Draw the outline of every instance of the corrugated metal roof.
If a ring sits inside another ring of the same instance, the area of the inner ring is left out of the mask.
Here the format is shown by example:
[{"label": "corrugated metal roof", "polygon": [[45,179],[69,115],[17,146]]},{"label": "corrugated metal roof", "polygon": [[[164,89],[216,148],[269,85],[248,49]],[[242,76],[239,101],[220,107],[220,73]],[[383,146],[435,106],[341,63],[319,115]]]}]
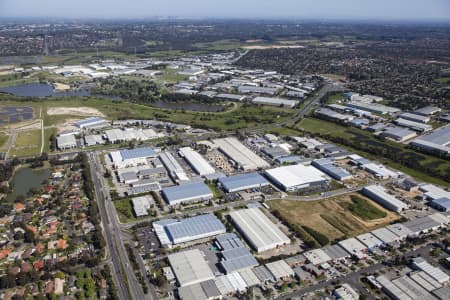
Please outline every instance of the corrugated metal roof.
[{"label": "corrugated metal roof", "polygon": [[120,154],[123,160],[131,159],[140,158],[152,157],[156,155],[156,153],[153,148],[146,147],[144,148],[139,148],[128,150],[128,149],[120,151]]},{"label": "corrugated metal roof", "polygon": [[217,217],[211,214],[207,214],[205,215],[201,215],[181,220],[177,222],[172,223],[165,226],[165,230],[173,243],[178,243],[190,241],[197,239],[215,235],[222,233],[226,231],[225,227]]},{"label": "corrugated metal roof", "polygon": [[180,202],[186,201],[201,200],[205,199],[206,200],[213,197],[213,195],[209,188],[205,183],[201,182],[197,182],[195,183],[191,183],[165,188],[161,191],[169,204],[176,204]]},{"label": "corrugated metal roof", "polygon": [[255,188],[270,185],[270,183],[262,176],[258,173],[254,172],[254,173],[243,174],[241,175],[231,176],[223,178],[219,178],[219,183],[223,186],[226,191],[233,192],[239,191],[251,188]]}]

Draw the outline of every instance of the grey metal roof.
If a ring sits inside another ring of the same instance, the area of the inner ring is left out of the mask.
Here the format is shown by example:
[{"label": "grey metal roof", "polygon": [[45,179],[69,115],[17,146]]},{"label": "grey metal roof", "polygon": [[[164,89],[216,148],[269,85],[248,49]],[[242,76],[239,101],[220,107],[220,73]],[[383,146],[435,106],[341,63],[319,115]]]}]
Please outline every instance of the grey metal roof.
[{"label": "grey metal roof", "polygon": [[433,291],[432,293],[439,298],[439,299],[444,300],[450,299],[450,285],[448,285]]},{"label": "grey metal roof", "polygon": [[438,107],[431,106],[427,106],[416,110],[413,112],[423,115],[430,115],[440,111],[442,110]]},{"label": "grey metal roof", "polygon": [[426,135],[421,136],[420,139],[425,141],[440,145],[444,145],[450,142],[450,125],[448,125],[435,130],[431,133]]},{"label": "grey metal roof", "polygon": [[333,161],[333,160],[325,158],[323,159],[318,159],[313,161],[312,164],[315,167],[324,172],[335,179],[340,180],[348,178],[352,176],[351,174],[344,169],[335,165]]},{"label": "grey metal roof", "polygon": [[207,214],[205,215],[201,215],[181,220],[165,226],[165,230],[172,241],[179,240],[187,238],[192,238],[200,236],[204,236],[210,234],[221,231],[225,232],[225,227],[217,217],[211,214]]},{"label": "grey metal roof", "polygon": [[288,155],[289,153],[284,149],[279,146],[274,146],[276,147],[265,147],[261,149],[262,152],[267,155],[273,159],[284,156]]},{"label": "grey metal roof", "polygon": [[449,210],[450,208],[450,199],[448,198],[440,198],[432,201],[432,204],[437,205],[447,210]]},{"label": "grey metal roof", "polygon": [[191,183],[165,188],[162,191],[164,196],[169,203],[173,203],[185,200],[186,199],[187,201],[192,199],[201,198],[205,197],[209,195],[212,197],[212,193],[206,184],[202,182],[197,182],[195,183]]},{"label": "grey metal roof", "polygon": [[330,245],[322,249],[328,256],[334,260],[342,259],[348,257],[349,255],[343,248],[336,244],[334,245]]},{"label": "grey metal roof", "polygon": [[256,266],[259,264],[258,262],[251,253],[245,246],[241,240],[233,233],[228,233],[220,236],[216,239],[219,247],[223,249],[221,253],[223,258],[221,264],[227,274],[240,270]]},{"label": "grey metal roof", "polygon": [[435,227],[442,225],[431,218],[427,216],[427,217],[415,219],[404,223],[402,224],[405,226],[413,232],[419,232],[429,230]]},{"label": "grey metal roof", "polygon": [[225,190],[230,191],[236,191],[263,186],[266,186],[270,184],[263,176],[258,173],[254,172],[255,173],[251,173],[233,176],[223,178],[219,178],[219,183],[223,186]]},{"label": "grey metal roof", "polygon": [[275,281],[275,279],[269,270],[263,265],[262,265],[252,269],[255,274],[259,280],[263,282],[266,281]]},{"label": "grey metal roof", "polygon": [[130,159],[146,157],[152,157],[156,155],[156,153],[153,148],[145,147],[143,148],[139,148],[128,150],[128,149],[120,151],[121,156],[123,160]]}]

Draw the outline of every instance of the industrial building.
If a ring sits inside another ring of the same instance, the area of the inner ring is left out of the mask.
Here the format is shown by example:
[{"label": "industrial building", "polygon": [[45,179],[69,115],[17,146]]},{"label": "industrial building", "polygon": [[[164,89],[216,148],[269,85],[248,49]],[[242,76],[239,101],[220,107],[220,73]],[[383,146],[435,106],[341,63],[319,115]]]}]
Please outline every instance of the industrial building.
[{"label": "industrial building", "polygon": [[88,135],[84,136],[84,142],[86,146],[93,146],[103,144],[105,144],[106,141],[104,140],[100,134],[96,135]]},{"label": "industrial building", "polygon": [[240,102],[245,100],[247,96],[235,94],[230,94],[222,93],[215,96],[215,97],[219,99],[225,100],[236,101]]},{"label": "industrial building", "polygon": [[144,141],[159,138],[165,135],[157,133],[152,129],[145,129],[127,128],[123,129],[113,128],[115,129],[105,130],[105,136],[108,141],[112,143],[128,142],[133,140],[140,141]]},{"label": "industrial building", "polygon": [[348,283],[344,283],[338,288],[333,291],[334,296],[335,294],[336,299],[349,300],[359,300],[360,298],[360,294],[353,289]]},{"label": "industrial building", "polygon": [[376,185],[372,185],[363,188],[362,193],[366,196],[388,209],[395,212],[400,212],[408,208],[407,204],[396,198],[392,195],[388,194],[385,189],[381,186]]},{"label": "industrial building", "polygon": [[382,290],[392,299],[397,300],[415,300],[410,297],[402,290],[400,288],[393,284],[391,280],[389,279],[384,275],[379,275],[376,279],[378,283],[382,286]]},{"label": "industrial building", "polygon": [[269,147],[263,147],[261,150],[262,154],[263,153],[272,159],[276,159],[289,155],[289,151],[288,151],[284,148],[280,146],[273,146]]},{"label": "industrial building", "polygon": [[176,159],[170,152],[166,151],[161,153],[160,153],[159,157],[162,162],[168,171],[171,178],[176,182],[182,182],[190,180],[185,171]]},{"label": "industrial building", "polygon": [[299,102],[295,100],[292,100],[280,98],[258,97],[255,97],[252,101],[252,103],[257,104],[267,105],[274,106],[282,106],[292,108],[294,108]]},{"label": "industrial building", "polygon": [[76,136],[72,134],[70,135],[66,135],[58,136],[56,140],[58,149],[63,150],[76,148],[77,146],[77,142],[75,137]]},{"label": "industrial building", "polygon": [[332,258],[322,249],[313,249],[315,250],[311,250],[304,253],[303,254],[308,261],[314,265],[319,265],[327,262],[332,260]]},{"label": "industrial building", "polygon": [[251,208],[249,209],[243,209],[230,212],[230,217],[237,228],[250,244],[258,253],[272,249],[290,243],[290,239],[274,224],[270,220],[259,208]]},{"label": "industrial building", "polygon": [[355,238],[348,238],[350,239],[343,240],[339,242],[338,241],[339,247],[340,246],[350,254],[356,258],[359,259],[363,259],[367,257],[366,253],[367,251],[367,247]]},{"label": "industrial building", "polygon": [[399,117],[406,120],[423,123],[427,123],[431,121],[431,118],[428,116],[420,115],[418,114],[405,112],[405,113],[400,114]]},{"label": "industrial building", "polygon": [[245,146],[239,141],[233,137],[228,138],[218,139],[214,140],[214,142],[225,155],[229,158],[235,163],[237,167],[245,171],[253,171],[262,168],[266,168],[270,166],[266,161],[257,155]]},{"label": "industrial building", "polygon": [[342,181],[351,179],[354,177],[349,172],[342,168],[336,165],[332,159],[326,158],[322,158],[324,159],[317,159],[312,161],[312,165],[328,175],[329,176],[337,180]]},{"label": "industrial building", "polygon": [[449,212],[450,210],[450,199],[448,198],[439,198],[429,202],[429,205],[434,208],[440,211],[445,212]]},{"label": "industrial building", "polygon": [[373,234],[373,235],[383,242],[384,245],[390,245],[399,240],[400,240],[398,236],[391,231],[384,227],[382,228],[376,229],[370,232]]},{"label": "industrial building", "polygon": [[438,107],[430,106],[425,106],[427,107],[423,107],[414,111],[414,113],[425,116],[429,116],[433,115],[442,111],[442,109]]},{"label": "industrial building", "polygon": [[198,174],[201,176],[207,175],[215,173],[215,169],[197,152],[195,151],[190,147],[184,147],[179,149],[179,153],[189,164],[196,172]]},{"label": "industrial building", "polygon": [[302,164],[298,164],[294,165],[284,166],[278,168],[270,169],[265,171],[266,176],[276,185],[285,191],[309,190],[311,189],[320,188],[328,185],[329,179],[326,175],[319,170],[311,166],[305,166]]},{"label": "industrial building", "polygon": [[128,149],[123,150],[110,152],[110,156],[115,168],[119,168],[117,169],[128,167],[132,167],[140,165],[147,164],[147,159],[155,157],[157,155],[154,149],[147,147],[142,148]]},{"label": "industrial building", "polygon": [[226,274],[251,268],[259,265],[258,261],[254,257],[241,240],[233,233],[226,233],[221,235],[216,238],[216,244],[221,252],[221,259],[220,263]]},{"label": "industrial building", "polygon": [[186,183],[181,185],[165,188],[162,189],[162,195],[169,205],[177,205],[183,203],[190,203],[203,201],[207,201],[213,198],[213,193],[205,183],[201,182],[197,182],[193,183]]},{"label": "industrial building", "polygon": [[75,126],[81,129],[88,129],[105,127],[105,126],[109,125],[108,121],[105,120],[105,119],[98,117],[92,117],[90,118],[86,118],[86,119],[75,122],[74,123]]},{"label": "industrial building", "polygon": [[163,247],[170,247],[177,244],[186,243],[201,239],[213,237],[217,235],[225,233],[226,231],[225,227],[217,217],[211,214],[207,214],[179,220],[173,219],[164,219],[153,223],[154,230],[160,242]]},{"label": "industrial building", "polygon": [[280,260],[269,263],[266,264],[266,268],[268,269],[275,279],[279,280],[282,279],[286,279],[290,277],[294,277],[295,274],[291,267],[283,260]]},{"label": "industrial building", "polygon": [[280,89],[279,88],[271,87],[250,86],[248,86],[250,85],[242,85],[238,87],[238,92],[242,94],[251,94],[249,93],[260,94],[273,95],[277,94]]},{"label": "industrial building", "polygon": [[[415,236],[419,235],[423,233],[427,233],[431,231],[441,228],[444,224],[445,223],[431,215],[421,218],[419,218],[408,221],[402,224],[405,226],[411,231],[411,235],[415,235]],[[448,223],[448,219],[447,217],[447,221]]]},{"label": "industrial building", "polygon": [[373,250],[375,248],[383,245],[383,242],[380,240],[375,236],[370,233],[366,233],[356,236],[356,239],[366,246],[369,251]]},{"label": "industrial building", "polygon": [[393,107],[391,107],[376,103],[371,103],[359,101],[352,101],[344,104],[346,105],[346,106],[362,110],[379,114],[388,114],[390,115],[395,114],[401,112],[401,110]]},{"label": "industrial building", "polygon": [[339,261],[343,259],[350,258],[351,255],[338,245],[330,245],[323,248],[322,249],[325,253],[325,254],[329,256],[331,260],[336,261],[334,262]]},{"label": "industrial building", "polygon": [[215,277],[212,271],[204,257],[204,255],[199,249],[195,249],[172,254],[168,255],[168,259],[174,274],[175,274],[178,284],[182,287],[203,282],[209,280],[213,280]]},{"label": "industrial building", "polygon": [[384,129],[384,130],[379,133],[379,136],[391,139],[398,142],[403,142],[413,138],[417,136],[416,132],[410,130],[405,128],[391,126]]},{"label": "industrial building", "polygon": [[412,232],[404,224],[400,223],[396,223],[394,224],[393,224],[386,226],[386,229],[390,231],[397,236],[398,240],[405,240],[407,237],[412,235]]},{"label": "industrial building", "polygon": [[431,184],[424,184],[419,186],[419,190],[423,192],[425,197],[429,200],[434,200],[442,198],[450,198],[450,192],[447,191],[441,188]]},{"label": "industrial building", "polygon": [[410,142],[409,145],[414,148],[418,149],[422,151],[440,155],[446,156],[450,155],[450,125],[446,125],[416,139]]},{"label": "industrial building", "polygon": [[145,196],[137,197],[132,199],[133,210],[134,210],[136,217],[147,216],[148,214],[148,210],[150,209],[152,200],[151,196],[147,195]]},{"label": "industrial building", "polygon": [[178,290],[178,294],[181,300],[193,300],[191,299],[199,300],[221,299],[221,294],[216,285],[214,280],[208,280],[203,282],[186,286],[180,287]]},{"label": "industrial building", "polygon": [[448,274],[447,274],[439,268],[434,266],[427,262],[424,258],[420,257],[415,257],[417,258],[414,258],[412,263],[413,267],[424,272],[435,280],[441,284],[444,284],[449,282],[450,278]]},{"label": "industrial building", "polygon": [[418,132],[426,132],[431,130],[434,128],[430,125],[429,125],[419,122],[417,122],[401,118],[399,118],[394,121],[397,125],[404,127],[406,127]]},{"label": "industrial building", "polygon": [[220,186],[224,191],[229,193],[234,192],[238,192],[244,190],[264,187],[265,186],[269,186],[270,184],[266,179],[257,172],[252,172],[254,173],[250,173],[232,176],[219,178],[218,181]]},{"label": "industrial building", "polygon": [[315,110],[314,114],[322,118],[343,123],[350,121],[354,119],[354,116],[346,114],[343,114],[327,108],[319,108]]}]

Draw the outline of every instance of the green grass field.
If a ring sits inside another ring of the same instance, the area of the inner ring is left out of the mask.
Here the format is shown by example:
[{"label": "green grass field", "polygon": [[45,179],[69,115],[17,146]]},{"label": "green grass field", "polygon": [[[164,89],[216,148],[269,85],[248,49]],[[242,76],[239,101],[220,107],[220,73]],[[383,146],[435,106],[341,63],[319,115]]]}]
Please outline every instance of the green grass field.
[{"label": "green grass field", "polygon": [[16,156],[20,157],[25,156],[34,156],[40,154],[41,144],[41,130],[33,130],[29,131],[21,132],[17,135],[14,145],[11,150],[9,154],[11,156]]},{"label": "green grass field", "polygon": [[121,223],[125,223],[130,222],[136,220],[136,218],[134,214],[132,204],[130,199],[126,198],[126,199],[115,200],[114,203],[119,219]]},{"label": "green grass field", "polygon": [[240,48],[245,45],[238,40],[226,39],[224,40],[219,40],[211,42],[198,43],[194,43],[193,46],[202,50],[219,51],[227,51],[236,49]]},{"label": "green grass field", "polygon": [[9,136],[10,135],[4,132],[0,132],[0,148],[4,147],[7,141],[8,141]]},{"label": "green grass field", "polygon": [[350,204],[347,202],[342,204],[354,214],[367,221],[378,219],[386,217],[386,212],[379,209],[372,205],[365,199],[361,197],[356,195],[352,195]]}]

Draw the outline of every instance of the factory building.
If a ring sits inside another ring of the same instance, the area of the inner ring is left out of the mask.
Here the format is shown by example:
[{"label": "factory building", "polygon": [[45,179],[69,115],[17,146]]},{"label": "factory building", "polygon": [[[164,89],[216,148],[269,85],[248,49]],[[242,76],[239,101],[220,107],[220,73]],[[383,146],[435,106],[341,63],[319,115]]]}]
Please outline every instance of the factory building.
[{"label": "factory building", "polygon": [[449,275],[448,275],[439,268],[434,266],[427,262],[424,258],[420,257],[415,257],[417,258],[414,258],[412,263],[413,267],[424,272],[431,277],[441,284],[445,284],[445,283],[449,282],[450,278]]},{"label": "factory building", "polygon": [[270,220],[259,208],[253,208],[249,209],[243,209],[230,212],[230,217],[237,228],[253,248],[258,251],[258,253],[279,247],[290,243],[290,239],[274,224]]},{"label": "factory building", "polygon": [[175,274],[178,284],[182,287],[203,282],[209,280],[213,280],[215,277],[212,271],[204,257],[204,255],[199,249],[195,249],[172,254],[168,255],[168,259],[174,274]]},{"label": "factory building", "polygon": [[166,168],[168,171],[170,176],[175,182],[179,182],[188,181],[189,179],[185,171],[176,159],[170,152],[166,151],[161,153],[160,153],[159,157],[163,164]]},{"label": "factory building", "polygon": [[420,115],[418,114],[405,112],[405,113],[400,114],[399,117],[406,120],[422,123],[427,123],[431,121],[431,118],[428,116]]},{"label": "factory building", "polygon": [[179,149],[179,153],[181,157],[183,157],[196,172],[198,174],[201,176],[207,175],[215,173],[215,169],[197,152],[195,151],[190,147],[184,147]]},{"label": "factory building", "polygon": [[222,93],[215,96],[215,97],[219,99],[226,100],[242,102],[243,101],[246,99],[246,96],[243,95],[231,94]]},{"label": "factory building", "polygon": [[355,238],[348,238],[350,239],[343,240],[337,243],[343,248],[343,249],[353,256],[358,259],[364,259],[368,256],[366,255],[367,249],[367,247],[362,243]]},{"label": "factory building", "polygon": [[252,172],[254,173],[250,173],[232,176],[219,178],[218,180],[219,184],[224,191],[229,193],[233,192],[237,192],[250,189],[259,188],[271,185],[263,176],[256,172]]},{"label": "factory building", "polygon": [[227,274],[238,271],[251,268],[259,265],[258,261],[254,257],[241,240],[233,233],[227,233],[217,237],[216,242],[217,248],[221,250],[221,254],[222,258],[220,264]]},{"label": "factory building", "polygon": [[90,117],[92,118],[87,118],[83,120],[78,121],[74,123],[75,126],[81,129],[88,129],[99,128],[104,127],[109,125],[108,121],[105,120],[105,119],[98,117]]},{"label": "factory building", "polygon": [[362,193],[366,196],[388,209],[395,212],[400,212],[408,208],[407,204],[406,204],[400,200],[389,194],[386,191],[383,187],[376,185],[372,185],[363,188]]},{"label": "factory building", "polygon": [[394,121],[397,125],[404,127],[406,127],[418,132],[426,132],[431,130],[434,128],[430,125],[429,125],[422,123],[409,120],[401,118],[399,118]]},{"label": "factory building", "polygon": [[278,93],[280,89],[275,87],[264,87],[256,86],[242,85],[238,87],[238,92],[242,94],[259,94],[274,95]]},{"label": "factory building", "polygon": [[291,267],[283,260],[280,260],[269,263],[266,264],[266,268],[268,269],[275,279],[279,280],[283,280],[292,277],[294,277],[295,274]]},{"label": "factory building", "polygon": [[372,233],[373,235],[383,242],[384,245],[390,245],[400,240],[400,239],[396,234],[384,227],[382,228],[376,229],[370,232]]},{"label": "factory building", "polygon": [[426,152],[439,155],[450,156],[450,125],[446,125],[433,131],[430,133],[422,136],[410,142],[409,145],[413,148]]},{"label": "factory building", "polygon": [[383,137],[399,142],[403,142],[413,138],[417,136],[416,132],[410,130],[405,128],[391,126],[386,128],[381,132],[380,131],[379,136]]},{"label": "factory building", "polygon": [[66,135],[58,136],[57,139],[57,145],[58,149],[63,150],[76,148],[77,146],[77,142],[75,136],[76,135],[71,134],[70,135]]},{"label": "factory building", "polygon": [[226,232],[225,227],[217,217],[211,214],[207,214],[179,220],[173,219],[164,219],[153,223],[154,230],[163,248],[164,247],[169,248],[175,245],[212,237]]},{"label": "factory building", "polygon": [[257,155],[245,146],[239,141],[233,137],[228,138],[218,139],[217,138],[214,142],[224,154],[234,162],[237,167],[245,171],[253,171],[262,168],[266,168],[270,166],[266,161]]},{"label": "factory building", "polygon": [[434,208],[440,211],[445,212],[449,212],[450,210],[450,199],[448,198],[439,198],[429,202],[429,205]]},{"label": "factory building", "polygon": [[327,108],[319,108],[315,110],[314,114],[322,118],[338,122],[345,123],[354,119],[354,116],[346,114],[343,114]]},{"label": "factory building", "polygon": [[423,107],[414,111],[415,114],[417,114],[425,116],[429,116],[433,115],[442,111],[442,109],[438,107],[428,106],[424,107]]},{"label": "factory building", "polygon": [[311,190],[324,187],[328,185],[329,180],[326,175],[317,169],[312,166],[305,166],[301,164],[295,164],[297,165],[284,166],[272,169],[266,170],[265,173],[268,178],[276,185],[285,191]]},{"label": "factory building", "polygon": [[356,236],[356,239],[366,246],[369,251],[373,250],[375,248],[383,245],[383,242],[380,240],[375,236],[370,233],[366,233]]},{"label": "factory building", "polygon": [[136,217],[148,216],[148,210],[150,209],[152,200],[151,196],[147,195],[148,196],[144,196],[133,198],[132,199],[133,210],[134,210]]},{"label": "factory building", "polygon": [[442,198],[450,198],[450,192],[447,191],[441,188],[431,184],[424,184],[419,186],[419,190],[423,192],[425,197],[429,200],[434,200]]},{"label": "factory building", "polygon": [[393,107],[391,107],[376,103],[371,103],[359,101],[352,101],[344,104],[349,107],[354,108],[361,110],[375,113],[380,114],[387,114],[391,115],[394,114],[401,112],[401,110]]},{"label": "factory building", "polygon": [[177,205],[183,203],[190,203],[203,201],[207,201],[213,198],[213,194],[209,188],[205,183],[201,182],[197,182],[195,183],[186,183],[181,185],[165,188],[162,189],[162,195],[169,205]]},{"label": "factory building", "polygon": [[252,101],[252,103],[257,104],[267,105],[274,106],[282,106],[292,108],[294,108],[299,102],[295,100],[292,100],[280,98],[258,97],[255,97]]},{"label": "factory building", "polygon": [[312,161],[312,165],[318,169],[325,173],[329,176],[335,179],[340,181],[349,180],[353,178],[352,174],[340,167],[335,164],[334,161],[328,158],[323,158],[325,159],[317,159]]},{"label": "factory building", "polygon": [[153,148],[145,147],[143,148],[137,148],[129,150],[129,149],[111,152],[110,155],[112,161],[115,168],[119,169],[121,168],[132,167],[147,164],[147,159],[151,158],[156,157],[157,154]]}]

